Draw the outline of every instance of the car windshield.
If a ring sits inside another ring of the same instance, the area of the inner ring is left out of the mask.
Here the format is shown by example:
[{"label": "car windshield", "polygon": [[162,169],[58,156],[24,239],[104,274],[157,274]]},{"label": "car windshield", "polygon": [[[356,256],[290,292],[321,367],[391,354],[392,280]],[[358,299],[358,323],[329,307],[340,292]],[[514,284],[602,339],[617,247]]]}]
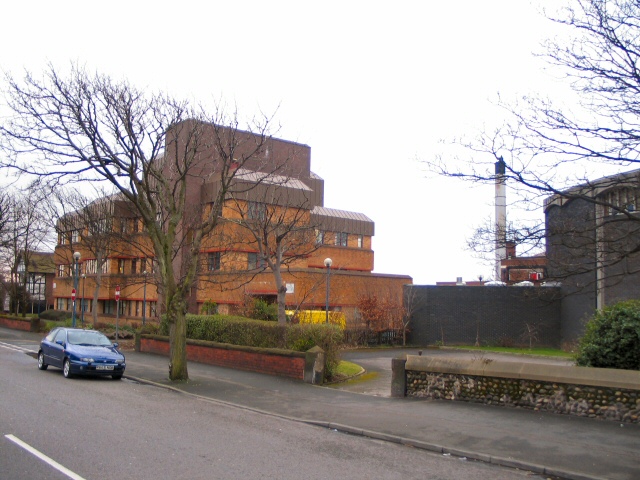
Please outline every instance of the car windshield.
[{"label": "car windshield", "polygon": [[111,342],[106,336],[101,333],[97,332],[85,331],[68,331],[68,343],[73,344],[79,345],[94,346],[111,346]]}]

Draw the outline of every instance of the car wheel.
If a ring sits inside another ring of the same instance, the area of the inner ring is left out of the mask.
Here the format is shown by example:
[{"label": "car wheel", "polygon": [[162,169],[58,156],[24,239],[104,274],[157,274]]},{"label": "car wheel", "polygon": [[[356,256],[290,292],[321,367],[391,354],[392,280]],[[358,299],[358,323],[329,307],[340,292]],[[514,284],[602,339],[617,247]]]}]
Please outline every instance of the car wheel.
[{"label": "car wheel", "polygon": [[45,362],[44,359],[44,355],[42,351],[41,350],[38,354],[38,359],[37,357],[38,363],[38,368],[41,370],[46,370],[48,366]]},{"label": "car wheel", "polygon": [[112,375],[112,378],[115,380],[121,380],[122,378],[122,374],[118,374],[116,375]]},{"label": "car wheel", "polygon": [[65,359],[63,365],[63,376],[66,378],[71,378],[72,376],[71,372],[70,371],[70,363],[69,359]]}]

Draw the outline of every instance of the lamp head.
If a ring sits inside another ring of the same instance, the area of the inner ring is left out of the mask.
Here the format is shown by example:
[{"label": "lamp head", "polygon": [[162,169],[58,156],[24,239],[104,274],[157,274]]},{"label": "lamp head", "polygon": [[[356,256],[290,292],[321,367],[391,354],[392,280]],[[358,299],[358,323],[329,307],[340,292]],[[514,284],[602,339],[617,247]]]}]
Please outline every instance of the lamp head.
[{"label": "lamp head", "polygon": [[73,258],[76,262],[80,260],[81,256],[80,252],[77,251],[73,253]]},{"label": "lamp head", "polygon": [[328,268],[330,268],[332,265],[332,259],[330,258],[326,258],[324,261],[324,265]]}]

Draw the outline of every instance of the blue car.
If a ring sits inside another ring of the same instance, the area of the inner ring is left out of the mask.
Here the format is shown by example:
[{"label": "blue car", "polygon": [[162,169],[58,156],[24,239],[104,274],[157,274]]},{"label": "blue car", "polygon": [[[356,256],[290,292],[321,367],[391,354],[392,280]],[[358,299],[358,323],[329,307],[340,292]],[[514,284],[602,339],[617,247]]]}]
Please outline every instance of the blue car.
[{"label": "blue car", "polygon": [[45,371],[49,365],[62,369],[65,378],[69,378],[75,375],[106,375],[118,380],[122,378],[126,367],[124,355],[117,350],[118,344],[113,344],[105,335],[98,331],[59,327],[53,329],[41,342],[38,354],[38,368]]}]

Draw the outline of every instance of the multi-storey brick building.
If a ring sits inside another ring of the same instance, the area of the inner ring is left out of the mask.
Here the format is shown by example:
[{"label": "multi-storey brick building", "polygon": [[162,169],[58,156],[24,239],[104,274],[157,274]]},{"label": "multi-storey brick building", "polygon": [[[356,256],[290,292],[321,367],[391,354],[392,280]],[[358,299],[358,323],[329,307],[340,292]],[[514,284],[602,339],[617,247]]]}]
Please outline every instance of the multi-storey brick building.
[{"label": "multi-storey brick building", "polygon": [[[374,252],[372,246],[374,222],[364,214],[324,207],[324,181],[310,170],[310,146],[278,139],[269,139],[259,159],[246,163],[236,172],[234,186],[224,205],[218,227],[203,240],[199,255],[198,277],[189,302],[189,312],[201,312],[203,305],[216,304],[220,313],[234,313],[248,298],[257,297],[275,303],[278,286],[269,262],[279,251],[281,280],[286,288],[286,305],[292,309],[325,309],[326,287],[329,273],[329,309],[343,311],[349,321],[356,322],[358,317],[356,305],[360,295],[373,294],[393,297],[401,304],[403,285],[413,282],[409,276],[374,273]],[[78,264],[77,311],[95,312],[104,322],[116,314],[115,289],[120,288],[119,315],[131,321],[154,318],[162,312],[161,288],[157,288],[154,255],[142,221],[128,202],[118,195],[99,200],[100,212],[88,218],[81,210],[69,215],[59,223],[59,241],[55,253],[57,269],[55,287],[56,309],[72,310],[72,292],[75,267],[73,252],[81,254]],[[205,167],[191,179],[187,190],[188,202],[195,214],[202,215],[216,197],[220,181],[210,180]],[[276,248],[275,238],[278,234],[286,239],[287,245]],[[269,241],[261,247],[259,238],[268,228]],[[211,170],[219,159],[211,152]],[[327,258],[332,260],[330,270],[324,265]],[[176,263],[184,253],[183,249],[176,254]],[[250,141],[252,133],[241,132]]]}]

